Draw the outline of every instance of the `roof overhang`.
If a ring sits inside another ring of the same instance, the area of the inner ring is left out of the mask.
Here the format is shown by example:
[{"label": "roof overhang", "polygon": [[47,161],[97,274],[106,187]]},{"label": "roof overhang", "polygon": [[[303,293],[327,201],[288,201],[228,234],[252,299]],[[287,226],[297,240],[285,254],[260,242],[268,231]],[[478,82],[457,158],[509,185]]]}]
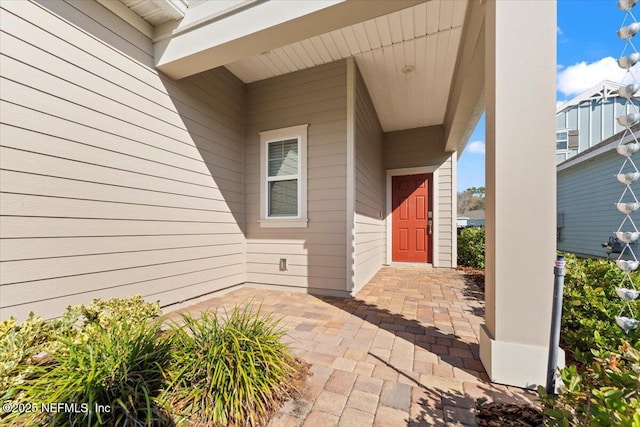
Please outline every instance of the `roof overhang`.
[{"label": "roof overhang", "polygon": [[[155,57],[157,68],[170,77],[178,79],[237,61],[244,57],[257,54],[360,22],[420,3],[424,0],[369,1],[357,0],[310,0],[308,1],[260,1],[250,3],[250,7],[238,9],[233,13],[227,14],[223,18],[213,15],[209,16],[204,4],[188,10],[183,20],[172,28],[164,28],[165,33],[156,36]],[[199,25],[191,25],[196,21]]]},{"label": "roof overhang", "polygon": [[443,126],[447,152],[462,151],[483,110],[484,66],[484,19],[486,2],[469,0],[388,0],[384,1],[356,0],[319,0],[297,1],[269,0],[222,0],[218,1],[174,0],[187,2],[188,7],[182,19],[170,21],[155,27],[153,35],[157,68],[174,79],[179,79],[223,65],[246,84],[350,57],[354,58],[367,86],[383,129],[387,132],[433,126]]}]

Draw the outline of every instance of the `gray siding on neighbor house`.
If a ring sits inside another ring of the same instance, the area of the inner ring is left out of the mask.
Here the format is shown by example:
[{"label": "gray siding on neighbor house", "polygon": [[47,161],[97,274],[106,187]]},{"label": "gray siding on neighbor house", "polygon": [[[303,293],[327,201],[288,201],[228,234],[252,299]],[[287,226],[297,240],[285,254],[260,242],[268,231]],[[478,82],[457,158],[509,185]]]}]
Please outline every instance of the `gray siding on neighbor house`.
[{"label": "gray siding on neighbor house", "polygon": [[[247,124],[245,133],[246,169],[247,273],[247,283],[297,287],[315,291],[328,290],[346,292],[346,144],[347,132],[346,109],[346,61],[338,61],[332,63],[253,83],[247,85]],[[307,177],[308,199],[308,228],[261,228],[259,223],[260,197],[260,143],[259,132],[283,128],[308,123]],[[279,258],[287,258],[288,271],[279,271]]]},{"label": "gray siding on neighbor house", "polygon": [[456,186],[455,179],[455,168],[456,154],[444,152],[444,131],[441,125],[386,133],[384,139],[384,169],[395,169],[433,166],[437,168],[434,174],[437,182],[436,188],[437,208],[435,215],[437,237],[433,246],[437,246],[438,258],[433,260],[436,267],[455,267],[457,262],[454,247],[456,237],[453,224],[455,220],[453,216]]},{"label": "gray siding on neighbor house", "polygon": [[355,181],[355,204],[354,251],[355,260],[354,273],[354,291],[359,290],[373,277],[385,262],[386,256],[386,230],[384,218],[385,206],[385,174],[382,155],[384,136],[378,117],[361,74],[356,71],[355,122]]},{"label": "gray siding on neighbor house", "polygon": [[0,316],[24,318],[31,309],[44,317],[58,316],[68,304],[89,303],[93,298],[127,297],[138,293],[165,306],[244,282],[243,183],[244,85],[223,68],[177,82],[162,77],[153,69],[153,48],[150,40],[94,1],[49,1],[37,3],[18,1],[1,3],[1,107],[2,113],[0,159],[2,189],[0,209]]},{"label": "gray siding on neighbor house", "polygon": [[[558,242],[558,250],[584,255],[602,257],[607,256],[601,244],[609,239],[619,227],[624,217],[614,206],[619,199],[624,189],[623,185],[618,182],[615,176],[622,165],[623,159],[615,150],[610,150],[591,159],[572,166],[558,172],[557,210],[563,217],[563,226],[560,230],[560,238]],[[637,222],[639,216],[636,212],[632,217]],[[636,184],[632,184],[636,191]]]}]

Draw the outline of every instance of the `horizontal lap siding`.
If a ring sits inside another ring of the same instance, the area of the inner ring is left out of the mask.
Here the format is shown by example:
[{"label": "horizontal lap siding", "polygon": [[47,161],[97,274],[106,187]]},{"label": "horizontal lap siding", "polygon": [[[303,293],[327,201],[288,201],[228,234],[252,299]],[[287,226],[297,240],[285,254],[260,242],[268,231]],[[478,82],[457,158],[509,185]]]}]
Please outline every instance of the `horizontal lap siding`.
[{"label": "horizontal lap siding", "polygon": [[[603,257],[607,255],[601,245],[609,239],[619,227],[624,217],[616,208],[614,204],[618,201],[624,189],[624,185],[618,182],[615,176],[622,165],[623,159],[614,149],[592,159],[558,172],[557,185],[557,211],[563,215],[564,225],[561,230],[558,245],[558,250],[597,257]],[[640,217],[639,213],[633,213],[632,218],[637,224]],[[628,191],[623,201],[633,201]],[[623,231],[628,231],[632,229],[628,221]],[[632,186],[637,195],[638,186],[635,182]],[[625,171],[630,171],[629,165]]]},{"label": "horizontal lap siding", "polygon": [[382,153],[383,145],[383,133],[374,107],[361,74],[357,71],[356,75],[355,150],[356,165],[355,176],[355,234],[354,251],[355,259],[354,278],[355,292],[363,286],[370,280],[385,262],[386,238],[386,229],[382,213],[385,211],[385,173],[383,167]]},{"label": "horizontal lap siding", "polygon": [[1,97],[0,188],[0,317],[24,317],[31,310],[45,317],[57,317],[68,304],[88,303],[94,298],[127,297],[137,293],[166,306],[244,282],[244,154],[243,150],[245,86],[225,69],[213,70],[175,83],[154,71],[151,41],[94,1],[4,2],[1,6],[2,36],[0,57]]},{"label": "horizontal lap siding", "polygon": [[[253,83],[247,86],[247,125],[245,135],[246,166],[247,282],[323,290],[346,291],[346,283],[346,62],[341,61]],[[260,228],[259,220],[260,176],[260,145],[259,132],[294,126],[308,123],[307,186],[309,228]],[[287,271],[279,271],[279,258],[287,258]]]},{"label": "horizontal lap siding", "polygon": [[454,229],[452,224],[455,220],[453,216],[453,199],[455,192],[455,183],[452,164],[455,160],[455,154],[449,156],[441,165],[437,170],[438,178],[438,195],[438,210],[437,214],[438,226],[437,244],[439,245],[438,250],[438,261],[437,265],[443,267],[455,267],[457,262],[454,255],[453,245],[454,239],[453,231]]}]

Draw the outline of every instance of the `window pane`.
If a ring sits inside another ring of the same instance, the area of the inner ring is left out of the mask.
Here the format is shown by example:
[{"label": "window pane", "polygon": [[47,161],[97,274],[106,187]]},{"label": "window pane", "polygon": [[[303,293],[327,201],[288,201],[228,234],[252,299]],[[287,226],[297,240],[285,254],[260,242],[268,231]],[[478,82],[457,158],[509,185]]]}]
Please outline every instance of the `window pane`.
[{"label": "window pane", "polygon": [[298,212],[297,202],[298,188],[298,180],[286,180],[284,181],[273,181],[269,183],[269,216],[297,216]]},{"label": "window pane", "polygon": [[567,150],[567,141],[557,141],[556,149],[559,150]]},{"label": "window pane", "polygon": [[292,139],[290,140],[273,142],[268,144],[268,176],[273,176],[296,175],[298,172],[298,143],[297,139]]}]

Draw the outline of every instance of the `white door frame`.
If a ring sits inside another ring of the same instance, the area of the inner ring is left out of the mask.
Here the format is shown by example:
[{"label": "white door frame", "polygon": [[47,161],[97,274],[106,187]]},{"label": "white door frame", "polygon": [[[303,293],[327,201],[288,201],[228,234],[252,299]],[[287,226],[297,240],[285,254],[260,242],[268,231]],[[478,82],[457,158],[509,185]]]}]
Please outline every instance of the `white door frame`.
[{"label": "white door frame", "polygon": [[388,265],[392,263],[392,193],[392,177],[397,176],[424,174],[433,174],[431,186],[431,191],[429,195],[432,199],[433,223],[432,246],[432,263],[434,267],[438,267],[439,243],[437,238],[439,229],[438,190],[438,166],[426,166],[419,167],[392,169],[386,170],[386,262]]}]

